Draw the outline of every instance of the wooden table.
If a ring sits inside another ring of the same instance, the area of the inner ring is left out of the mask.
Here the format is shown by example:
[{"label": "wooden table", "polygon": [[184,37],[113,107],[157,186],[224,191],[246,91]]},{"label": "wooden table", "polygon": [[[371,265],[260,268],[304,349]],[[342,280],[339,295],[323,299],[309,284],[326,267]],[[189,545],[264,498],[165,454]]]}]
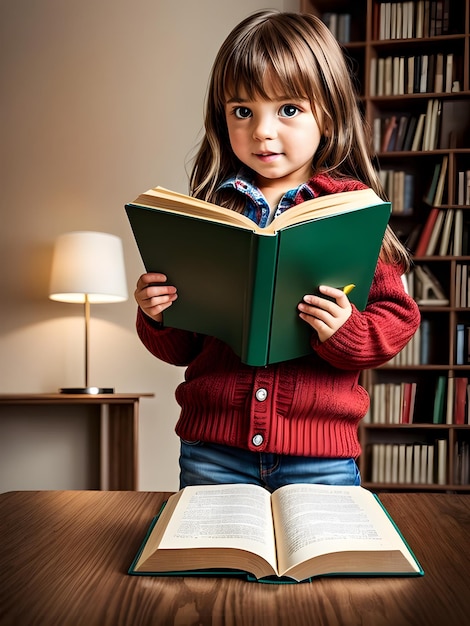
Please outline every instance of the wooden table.
[{"label": "wooden table", "polygon": [[423,566],[426,575],[420,578],[320,578],[311,583],[287,585],[256,584],[234,579],[132,577],[126,573],[151,520],[168,494],[139,492],[58,491],[54,492],[13,492],[0,495],[0,625],[127,626],[167,625],[180,626],[357,626],[464,626],[470,623],[470,495],[385,493],[381,498]]},{"label": "wooden table", "polygon": [[108,417],[107,438],[108,464],[108,483],[107,487],[111,490],[138,490],[138,428],[139,402],[141,397],[153,397],[152,393],[139,393],[83,394],[49,393],[51,394],[0,394],[0,406],[9,405],[31,406],[35,407],[43,405],[55,406],[60,405],[97,405],[102,409],[107,408]]}]

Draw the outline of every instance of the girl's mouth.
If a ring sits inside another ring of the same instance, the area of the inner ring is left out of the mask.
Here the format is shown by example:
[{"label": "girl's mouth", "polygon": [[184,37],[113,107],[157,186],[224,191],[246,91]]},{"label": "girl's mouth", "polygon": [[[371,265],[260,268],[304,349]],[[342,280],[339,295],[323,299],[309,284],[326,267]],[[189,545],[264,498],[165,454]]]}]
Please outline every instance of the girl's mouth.
[{"label": "girl's mouth", "polygon": [[262,152],[264,153],[256,153],[255,156],[260,160],[267,163],[271,162],[279,158],[280,154],[281,153],[266,152]]}]

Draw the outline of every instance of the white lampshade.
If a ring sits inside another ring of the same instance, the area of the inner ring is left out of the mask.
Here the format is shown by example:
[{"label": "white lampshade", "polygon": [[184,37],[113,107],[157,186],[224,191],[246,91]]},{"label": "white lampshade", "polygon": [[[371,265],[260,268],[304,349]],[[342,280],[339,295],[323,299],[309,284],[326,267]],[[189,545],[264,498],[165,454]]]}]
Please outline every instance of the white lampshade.
[{"label": "white lampshade", "polygon": [[75,303],[84,303],[87,295],[89,303],[108,303],[125,301],[128,297],[122,243],[120,238],[114,235],[100,232],[78,231],[63,234],[58,237],[55,244],[50,284],[50,299],[59,301]]}]

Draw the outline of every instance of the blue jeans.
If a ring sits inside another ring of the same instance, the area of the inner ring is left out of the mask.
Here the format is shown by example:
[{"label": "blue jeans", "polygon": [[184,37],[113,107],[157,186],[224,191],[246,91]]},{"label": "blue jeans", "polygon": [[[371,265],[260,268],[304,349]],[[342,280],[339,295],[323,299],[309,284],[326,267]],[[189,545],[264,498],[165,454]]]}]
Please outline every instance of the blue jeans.
[{"label": "blue jeans", "polygon": [[286,484],[301,483],[311,483],[335,485],[360,485],[361,479],[355,460],[351,458],[327,458],[294,456],[254,452],[229,446],[199,442],[187,442],[182,440],[180,458],[180,488],[190,485],[241,483],[256,484],[272,491]]}]

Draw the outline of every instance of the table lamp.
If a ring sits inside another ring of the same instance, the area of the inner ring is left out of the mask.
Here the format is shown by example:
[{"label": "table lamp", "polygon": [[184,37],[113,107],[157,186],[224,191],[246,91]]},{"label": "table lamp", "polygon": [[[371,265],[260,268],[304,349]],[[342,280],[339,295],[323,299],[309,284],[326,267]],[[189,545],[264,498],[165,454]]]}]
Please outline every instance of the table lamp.
[{"label": "table lamp", "polygon": [[61,393],[80,393],[87,394],[114,393],[114,389],[89,386],[88,376],[90,304],[124,302],[128,297],[122,243],[120,238],[114,235],[100,232],[78,231],[61,234],[55,242],[49,293],[50,299],[57,301],[84,304],[85,328],[85,387],[61,388]]}]

